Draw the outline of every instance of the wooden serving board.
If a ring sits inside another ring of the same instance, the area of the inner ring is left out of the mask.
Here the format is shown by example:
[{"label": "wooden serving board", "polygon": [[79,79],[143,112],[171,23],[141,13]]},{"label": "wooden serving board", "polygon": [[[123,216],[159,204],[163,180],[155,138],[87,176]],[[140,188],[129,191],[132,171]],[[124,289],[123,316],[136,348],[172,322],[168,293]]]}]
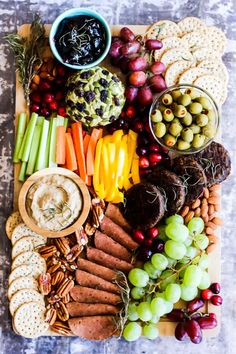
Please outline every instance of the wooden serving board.
[{"label": "wooden serving board", "polygon": [[[219,242],[215,251],[209,254],[210,264],[208,269],[212,282],[220,282],[221,266],[221,242]],[[18,115],[22,112],[29,111],[25,101],[23,91],[17,76],[16,79],[16,89],[15,126],[17,126]],[[218,326],[213,329],[204,331],[204,337],[211,337],[215,336],[219,333],[221,320],[221,310],[220,306],[215,306],[211,304],[207,304],[205,311],[208,313],[212,312],[216,313],[218,322]],[[163,319],[158,323],[159,332],[161,336],[173,336],[176,325],[176,323]],[[17,210],[18,208],[18,198],[22,183],[18,181],[18,179],[20,168],[20,164],[14,164],[14,209]],[[144,25],[126,25],[136,34],[142,35],[147,31],[148,26]],[[18,33],[23,36],[27,37],[29,35],[30,25],[28,24],[24,24],[19,28]],[[111,26],[112,35],[118,35],[120,30],[123,26],[119,25]],[[105,60],[102,64],[112,71],[116,71],[110,64],[108,60]],[[45,335],[54,336],[58,336],[55,332],[49,331]],[[46,33],[48,36],[51,25],[45,25]],[[221,240],[221,234],[218,228],[218,236]],[[220,139],[220,131],[217,138]]]}]

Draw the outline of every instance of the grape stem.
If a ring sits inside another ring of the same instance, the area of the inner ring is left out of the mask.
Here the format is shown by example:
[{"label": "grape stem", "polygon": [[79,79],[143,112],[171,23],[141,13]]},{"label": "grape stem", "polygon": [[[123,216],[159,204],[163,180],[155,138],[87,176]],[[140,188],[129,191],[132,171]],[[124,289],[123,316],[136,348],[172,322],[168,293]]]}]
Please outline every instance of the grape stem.
[{"label": "grape stem", "polygon": [[180,269],[172,269],[174,273],[170,275],[164,279],[161,280],[155,284],[150,285],[150,287],[151,291],[147,293],[151,294],[155,292],[156,292],[157,288],[160,289],[160,286],[163,281],[165,281],[171,277],[173,277],[174,274],[178,274],[176,275],[179,276],[179,273],[194,262],[197,258],[201,257],[202,254],[206,252],[204,251],[202,251],[202,252],[192,259],[187,263],[183,265]]}]

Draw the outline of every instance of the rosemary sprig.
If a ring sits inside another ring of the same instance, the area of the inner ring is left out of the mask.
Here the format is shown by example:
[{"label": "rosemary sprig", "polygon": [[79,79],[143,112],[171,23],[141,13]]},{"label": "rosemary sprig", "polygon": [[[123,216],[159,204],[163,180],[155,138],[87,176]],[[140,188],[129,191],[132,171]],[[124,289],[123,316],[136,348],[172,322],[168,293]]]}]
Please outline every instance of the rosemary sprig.
[{"label": "rosemary sprig", "polygon": [[20,35],[16,34],[10,34],[5,37],[10,46],[14,53],[16,61],[17,69],[19,75],[19,79],[24,91],[24,95],[28,106],[30,104],[29,97],[31,91],[30,86],[32,80],[34,76],[37,72],[42,64],[42,56],[43,50],[45,46],[45,29],[40,17],[38,14],[35,14],[30,29],[30,33],[29,37],[24,37]]}]

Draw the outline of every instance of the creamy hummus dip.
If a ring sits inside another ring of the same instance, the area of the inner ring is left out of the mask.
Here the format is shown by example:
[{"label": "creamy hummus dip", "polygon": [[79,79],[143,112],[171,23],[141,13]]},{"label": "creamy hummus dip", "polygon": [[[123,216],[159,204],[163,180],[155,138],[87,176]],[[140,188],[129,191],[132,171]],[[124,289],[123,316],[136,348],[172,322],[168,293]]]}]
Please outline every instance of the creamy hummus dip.
[{"label": "creamy hummus dip", "polygon": [[82,208],[82,196],[80,191],[76,184],[71,179],[64,176],[55,174],[57,175],[49,175],[41,178],[35,183],[32,186],[29,190],[26,200],[26,205],[28,213],[39,227],[53,231],[59,231],[71,225],[80,215]]}]

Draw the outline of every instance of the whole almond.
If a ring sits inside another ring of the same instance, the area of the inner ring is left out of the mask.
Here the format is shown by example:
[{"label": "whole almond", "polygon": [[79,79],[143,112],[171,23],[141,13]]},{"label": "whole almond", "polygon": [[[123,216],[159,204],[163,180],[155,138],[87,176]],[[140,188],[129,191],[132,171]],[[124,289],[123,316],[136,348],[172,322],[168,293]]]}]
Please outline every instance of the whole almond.
[{"label": "whole almond", "polygon": [[208,236],[209,241],[212,243],[218,244],[219,243],[219,239],[218,236],[214,235],[216,234],[212,234]]},{"label": "whole almond", "polygon": [[214,204],[212,205],[219,204],[219,197],[214,197],[216,196],[212,197],[209,197],[208,202],[210,204]]},{"label": "whole almond", "polygon": [[204,217],[208,215],[208,205],[206,204],[202,204],[201,209],[201,216]]},{"label": "whole almond", "polygon": [[207,205],[208,203],[207,199],[205,198],[203,198],[202,201],[202,205]]},{"label": "whole almond", "polygon": [[206,227],[206,231],[205,229],[207,235],[210,235],[214,233],[214,229],[213,229],[210,227]]},{"label": "whole almond", "polygon": [[191,206],[192,209],[195,209],[199,207],[201,203],[200,199],[196,199],[195,201]]},{"label": "whole almond", "polygon": [[189,211],[185,217],[184,220],[186,225],[194,216],[194,211]]},{"label": "whole almond", "polygon": [[199,217],[201,214],[201,208],[199,207],[194,210],[194,215],[195,217]]},{"label": "whole almond", "polygon": [[218,203],[219,204],[214,204],[214,207],[215,211],[218,211],[216,212],[220,211],[220,204]]},{"label": "whole almond", "polygon": [[207,222],[205,226],[208,227],[212,228],[214,231],[217,227],[217,225],[210,221],[208,222]]},{"label": "whole almond", "polygon": [[209,193],[210,195],[208,188],[205,188],[204,191],[204,196],[207,200],[209,197]]},{"label": "whole almond", "polygon": [[209,253],[213,252],[216,248],[217,245],[213,243],[211,244],[207,247],[207,253]]},{"label": "whole almond", "polygon": [[217,185],[214,185],[210,187],[210,191],[215,191],[220,189],[220,185],[219,184],[215,184]]},{"label": "whole almond", "polygon": [[210,192],[209,198],[210,197],[219,197],[219,194],[217,192],[214,191]]},{"label": "whole almond", "polygon": [[184,207],[181,212],[180,214],[183,218],[187,215],[189,211],[189,207],[188,206],[184,206]]},{"label": "whole almond", "polygon": [[206,216],[202,216],[202,218],[205,224],[209,221],[209,219],[208,215],[204,215]]},{"label": "whole almond", "polygon": [[208,214],[210,215],[214,214],[215,210],[214,205],[209,205],[208,210]]},{"label": "whole almond", "polygon": [[217,225],[223,225],[223,223],[222,219],[218,217],[214,217],[212,220],[213,223]]}]

